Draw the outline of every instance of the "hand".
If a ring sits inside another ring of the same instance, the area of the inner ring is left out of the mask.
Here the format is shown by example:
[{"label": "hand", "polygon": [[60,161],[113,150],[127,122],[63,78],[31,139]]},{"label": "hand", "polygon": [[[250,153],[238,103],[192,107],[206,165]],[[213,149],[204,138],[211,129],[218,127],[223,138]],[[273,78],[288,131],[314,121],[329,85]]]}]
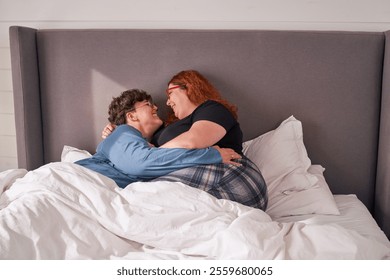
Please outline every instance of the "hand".
[{"label": "hand", "polygon": [[116,126],[117,125],[113,124],[110,123],[106,125],[102,132],[102,138],[104,139],[108,136],[115,130]]},{"label": "hand", "polygon": [[222,158],[223,163],[230,164],[237,166],[241,166],[241,164],[237,162],[234,161],[234,160],[242,158],[240,154],[236,153],[233,149],[227,148],[221,148],[218,146],[213,146],[213,148],[217,149],[219,152]]}]

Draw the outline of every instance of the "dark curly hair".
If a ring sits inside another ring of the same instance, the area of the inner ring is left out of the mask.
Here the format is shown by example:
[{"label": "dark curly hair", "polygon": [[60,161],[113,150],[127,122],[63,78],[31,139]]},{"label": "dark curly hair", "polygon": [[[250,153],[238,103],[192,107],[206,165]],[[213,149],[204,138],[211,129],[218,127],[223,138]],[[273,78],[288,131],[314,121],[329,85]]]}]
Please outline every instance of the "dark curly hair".
[{"label": "dark curly hair", "polygon": [[113,99],[109,106],[108,115],[108,121],[116,125],[126,124],[126,114],[130,111],[134,109],[134,104],[137,102],[141,102],[146,100],[152,102],[151,96],[146,92],[142,90],[138,89],[130,89],[123,92],[117,97],[113,97]]}]

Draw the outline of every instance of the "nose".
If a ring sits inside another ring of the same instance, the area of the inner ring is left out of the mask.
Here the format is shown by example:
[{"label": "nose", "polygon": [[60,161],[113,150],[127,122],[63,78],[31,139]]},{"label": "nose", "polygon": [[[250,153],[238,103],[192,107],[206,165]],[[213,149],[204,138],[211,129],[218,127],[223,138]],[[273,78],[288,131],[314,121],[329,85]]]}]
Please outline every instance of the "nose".
[{"label": "nose", "polygon": [[170,102],[169,96],[166,103],[167,106],[170,106],[171,103]]}]

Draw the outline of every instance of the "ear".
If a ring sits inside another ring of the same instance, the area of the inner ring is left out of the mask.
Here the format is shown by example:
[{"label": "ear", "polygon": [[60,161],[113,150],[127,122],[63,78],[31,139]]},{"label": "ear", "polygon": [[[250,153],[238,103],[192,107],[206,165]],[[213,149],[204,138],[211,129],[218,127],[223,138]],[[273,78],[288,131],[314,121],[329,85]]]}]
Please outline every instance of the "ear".
[{"label": "ear", "polygon": [[128,112],[126,115],[127,120],[133,121],[134,122],[138,120],[136,113],[132,112]]}]

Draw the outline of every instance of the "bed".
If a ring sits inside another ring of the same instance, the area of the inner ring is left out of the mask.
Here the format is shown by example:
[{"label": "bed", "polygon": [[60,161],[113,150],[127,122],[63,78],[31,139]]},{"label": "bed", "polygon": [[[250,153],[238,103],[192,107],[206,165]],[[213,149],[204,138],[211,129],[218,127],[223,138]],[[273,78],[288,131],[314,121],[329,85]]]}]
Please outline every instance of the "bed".
[{"label": "bed", "polygon": [[[390,48],[385,42],[390,33],[380,32],[229,30],[48,29],[11,26],[10,36],[19,168],[0,172],[0,259],[390,259],[390,179],[387,171],[390,167],[390,78]],[[233,201],[217,199],[199,190],[178,182],[136,182],[121,190],[110,179],[72,162],[92,155],[101,138],[101,132],[107,121],[107,107],[112,98],[128,88],[142,88],[152,95],[162,117],[167,115],[164,91],[171,76],[184,69],[199,70],[221,91],[225,98],[238,106],[240,123],[244,133],[244,152],[261,170],[268,186],[269,202],[266,212]]]}]

